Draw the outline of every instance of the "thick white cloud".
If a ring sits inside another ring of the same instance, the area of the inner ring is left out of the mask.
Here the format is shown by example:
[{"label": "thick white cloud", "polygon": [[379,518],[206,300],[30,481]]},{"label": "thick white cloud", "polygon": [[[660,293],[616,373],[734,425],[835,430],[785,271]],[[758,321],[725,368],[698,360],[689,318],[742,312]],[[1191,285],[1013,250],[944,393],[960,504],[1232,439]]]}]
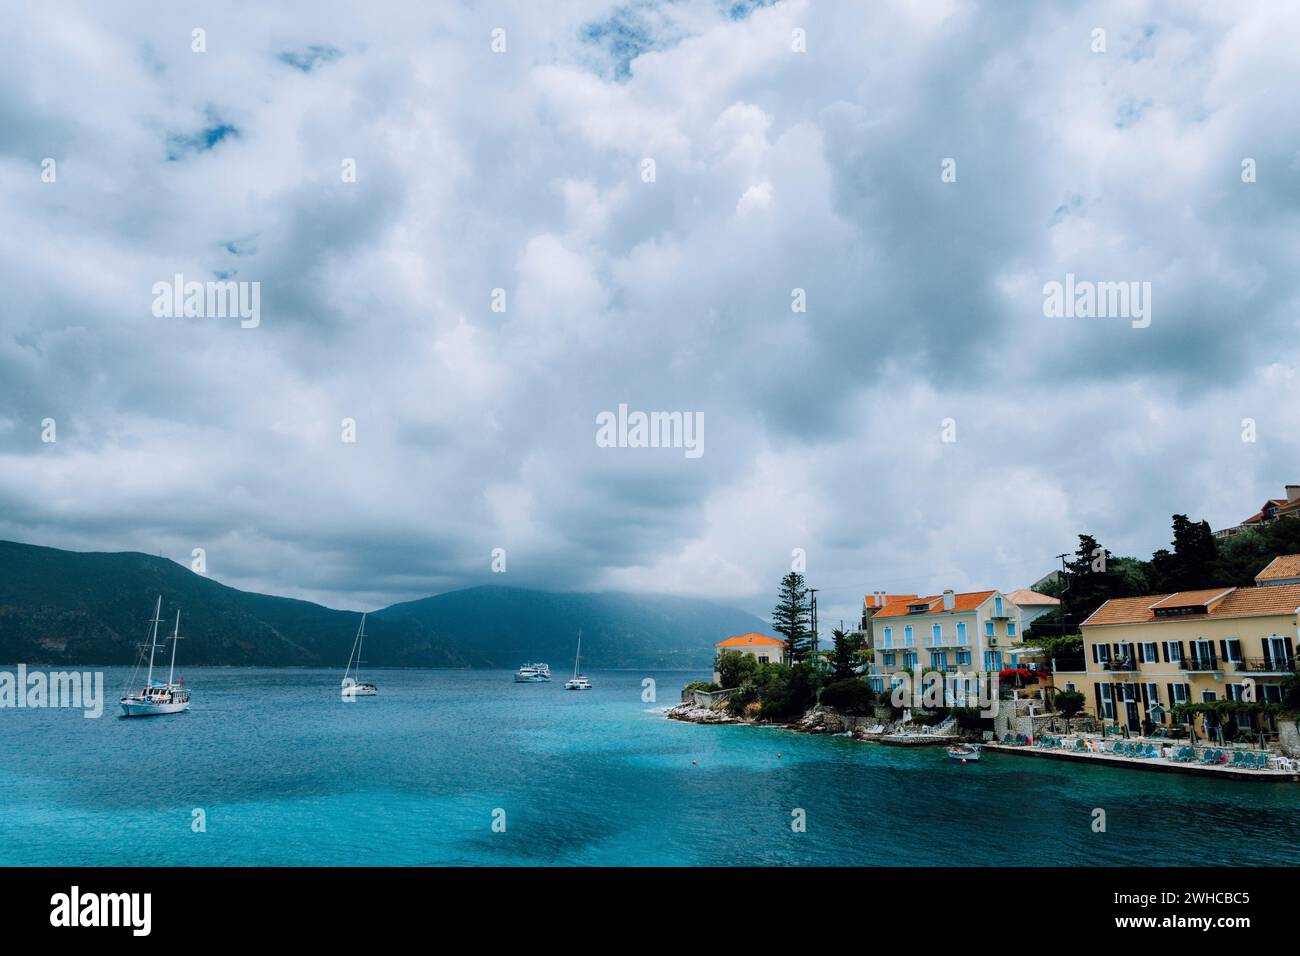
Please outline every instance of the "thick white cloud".
[{"label": "thick white cloud", "polygon": [[[1296,49],[1300,20],[1289,4],[1119,3],[1036,9],[992,3],[574,3],[321,5],[312,19],[267,6],[185,12],[164,4],[61,4],[11,10],[0,27],[8,57],[0,64],[0,274],[8,300],[0,336],[0,536],[60,546],[187,555],[204,546],[213,575],[238,585],[361,607],[485,580],[551,587],[617,587],[713,594],[765,611],[793,548],[804,548],[826,620],[854,617],[864,592],[1026,585],[1084,530],[1129,554],[1164,545],[1171,511],[1232,523],[1299,475],[1296,207],[1300,196]],[[262,282],[262,326],[152,316],[150,287],[176,273]],[[1153,324],[1044,318],[1041,286],[1065,276],[1153,283]],[[703,412],[706,453],[595,447],[595,415],[618,407]],[[492,548],[508,549],[507,575],[488,573]],[[43,418],[58,420],[58,444],[39,442]],[[58,160],[58,183],[41,183],[42,158]],[[339,441],[343,418],[357,420],[357,444]],[[1239,440],[1245,417],[1258,421],[1258,442]],[[191,52],[193,28],[206,29],[207,53]],[[944,418],[957,421],[957,442],[939,440]],[[1244,158],[1256,160],[1258,182],[1240,181]],[[343,160],[356,160],[358,182],[340,181]],[[791,312],[793,289],[805,289],[808,312]],[[1106,29],[1107,52],[1090,51],[1096,27]],[[945,158],[956,160],[957,182],[940,181]],[[490,51],[496,27],[506,30],[507,52]],[[794,29],[806,31],[807,53],[791,50]]]}]

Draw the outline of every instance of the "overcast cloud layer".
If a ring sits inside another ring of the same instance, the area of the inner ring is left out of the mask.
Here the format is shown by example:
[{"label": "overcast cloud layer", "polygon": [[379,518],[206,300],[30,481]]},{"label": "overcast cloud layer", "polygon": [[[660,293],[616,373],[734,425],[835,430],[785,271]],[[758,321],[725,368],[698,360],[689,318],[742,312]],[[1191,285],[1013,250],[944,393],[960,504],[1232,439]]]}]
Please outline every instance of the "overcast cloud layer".
[{"label": "overcast cloud layer", "polygon": [[[160,552],[184,562],[202,546],[211,576],[238,586],[361,608],[481,582],[565,589],[638,589],[717,596],[765,614],[795,548],[806,549],[810,583],[823,588],[823,621],[854,617],[865,592],[1027,586],[1087,529],[1116,551],[1144,555],[1167,542],[1172,511],[1232,525],[1300,477],[1300,243],[1300,16],[1293,3],[715,2],[411,3],[293,5],[21,4],[0,21],[0,280],[0,537],[67,548]],[[151,287],[174,276],[261,282],[261,326],[245,330],[233,319],[154,317]],[[1152,323],[1044,317],[1043,284],[1066,277],[1152,283]],[[595,417],[618,406],[704,413],[705,451],[597,448]],[[507,573],[490,573],[491,549],[506,548]],[[340,441],[343,418],[356,419],[356,444]],[[45,418],[57,421],[57,443],[40,441]],[[206,53],[191,51],[193,28],[206,30]],[[806,289],[807,312],[791,311],[794,288]],[[41,181],[44,158],[57,161],[57,182]],[[940,180],[945,158],[956,160],[957,182]],[[494,288],[505,289],[507,312],[491,311]],[[357,182],[342,182],[343,160],[356,160]],[[1242,441],[1242,419],[1255,419],[1257,441]],[[1243,159],[1254,159],[1257,182],[1242,182]],[[505,30],[506,52],[491,51],[493,29]]]}]

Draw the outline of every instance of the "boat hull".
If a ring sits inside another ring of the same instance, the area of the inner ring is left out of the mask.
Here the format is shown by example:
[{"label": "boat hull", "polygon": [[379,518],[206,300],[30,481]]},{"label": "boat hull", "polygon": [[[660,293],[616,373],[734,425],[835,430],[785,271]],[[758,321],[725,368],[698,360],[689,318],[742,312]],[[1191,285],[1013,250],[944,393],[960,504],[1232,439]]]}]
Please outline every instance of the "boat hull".
[{"label": "boat hull", "polygon": [[342,687],[341,693],[342,699],[349,699],[357,697],[363,697],[376,696],[378,692],[376,685],[364,684],[353,684]]},{"label": "boat hull", "polygon": [[134,717],[157,716],[180,713],[189,709],[189,702],[154,702],[127,700],[120,701],[125,717]]},{"label": "boat hull", "polygon": [[948,749],[947,754],[948,758],[962,762],[977,761],[981,758],[978,750],[958,750]]}]

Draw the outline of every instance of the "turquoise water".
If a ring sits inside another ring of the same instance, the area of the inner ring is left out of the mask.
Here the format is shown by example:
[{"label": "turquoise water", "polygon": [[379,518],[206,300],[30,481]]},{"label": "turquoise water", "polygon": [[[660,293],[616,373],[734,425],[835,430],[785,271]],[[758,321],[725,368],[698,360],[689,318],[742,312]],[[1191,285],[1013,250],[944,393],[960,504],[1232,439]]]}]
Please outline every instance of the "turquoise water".
[{"label": "turquoise water", "polygon": [[[69,710],[0,710],[0,865],[874,865],[1193,865],[1300,864],[1300,785],[1243,784],[990,754],[978,765],[959,765],[932,748],[907,750],[766,729],[684,724],[661,716],[686,682],[706,675],[682,672],[591,672],[595,691],[566,693],[561,684],[514,685],[505,671],[378,670],[365,675],[380,685],[380,697],[343,703],[334,670],[186,669],[195,704],[185,716],[127,720],[108,712],[96,721]],[[105,689],[114,701],[126,672],[109,670]],[[658,703],[642,702],[642,678],[657,681]],[[1106,833],[1092,832],[1094,807],[1106,811]],[[193,809],[206,813],[206,832],[192,832]],[[792,831],[794,809],[805,811],[806,832]],[[496,809],[505,810],[505,832],[492,832]]]}]

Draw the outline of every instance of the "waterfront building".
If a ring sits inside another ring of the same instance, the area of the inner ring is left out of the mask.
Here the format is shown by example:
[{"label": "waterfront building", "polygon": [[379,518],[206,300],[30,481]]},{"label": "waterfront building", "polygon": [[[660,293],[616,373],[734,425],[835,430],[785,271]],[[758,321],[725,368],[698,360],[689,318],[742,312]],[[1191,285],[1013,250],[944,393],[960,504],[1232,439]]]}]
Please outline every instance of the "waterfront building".
[{"label": "waterfront building", "polygon": [[[1222,700],[1281,702],[1283,680],[1296,672],[1297,624],[1300,607],[1300,582],[1268,586],[1220,588],[1110,599],[1083,621],[1084,662],[1082,670],[1055,672],[1055,687],[1084,693],[1088,714],[1138,734],[1150,726],[1189,722],[1172,715],[1174,705]],[[1277,732],[1275,717],[1243,708],[1230,716],[1237,730],[1252,734]],[[1217,727],[1214,717],[1193,722],[1201,734],[1213,734]]]},{"label": "waterfront building", "polygon": [[[874,659],[867,676],[872,688],[883,693],[901,681],[904,672],[918,679],[927,671],[937,671],[950,675],[973,675],[1019,667],[1023,632],[1021,608],[1000,590],[988,590],[958,593],[948,589],[941,594],[890,603],[876,611],[871,620],[875,638]],[[973,689],[975,684],[962,681],[959,686]]]},{"label": "waterfront building", "polygon": [[1285,497],[1268,499],[1255,514],[1236,525],[1213,532],[1215,537],[1227,537],[1268,524],[1280,518],[1300,516],[1300,485],[1290,484],[1285,486]]},{"label": "waterfront building", "polygon": [[1254,579],[1257,586],[1275,586],[1293,584],[1300,584],[1300,555],[1285,555],[1274,558]]}]

